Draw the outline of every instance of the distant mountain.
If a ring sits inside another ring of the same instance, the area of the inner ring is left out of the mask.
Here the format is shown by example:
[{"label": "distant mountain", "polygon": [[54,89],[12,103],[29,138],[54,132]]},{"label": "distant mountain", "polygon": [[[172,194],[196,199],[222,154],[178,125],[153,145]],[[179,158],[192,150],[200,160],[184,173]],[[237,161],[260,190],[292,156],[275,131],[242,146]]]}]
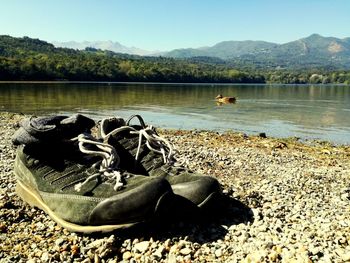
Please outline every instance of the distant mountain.
[{"label": "distant mountain", "polygon": [[350,68],[350,43],[349,38],[344,39],[340,39],[332,37],[323,37],[314,33],[314,35],[284,44],[277,45],[264,53],[246,54],[241,57],[241,60],[251,61],[253,63],[258,61],[262,62],[269,63],[273,66],[289,67],[295,65],[302,65],[306,67],[316,66],[314,67],[324,66],[328,66],[337,68],[342,67]]},{"label": "distant mountain", "polygon": [[333,37],[324,37],[315,33],[311,36],[283,44],[279,44],[260,41],[229,41],[221,42],[211,47],[200,48],[196,49],[176,49],[169,52],[162,53],[161,55],[167,57],[180,58],[203,57],[215,57],[226,60],[230,60],[235,63],[273,67],[289,68],[292,67],[311,67],[350,68],[350,38],[341,39]]},{"label": "distant mountain", "polygon": [[155,51],[149,51],[141,49],[134,47],[128,47],[123,45],[118,42],[108,41],[86,41],[82,42],[71,41],[67,42],[52,42],[53,45],[57,47],[62,47],[83,50],[88,47],[90,47],[103,50],[107,50],[112,51],[118,53],[122,53],[138,55],[149,55],[155,53]]},{"label": "distant mountain", "polygon": [[[208,65],[220,65],[238,69],[265,69],[269,70],[280,69],[288,69],[295,70],[312,69],[337,70],[350,69],[350,37],[346,38],[324,37],[317,34],[313,34],[308,37],[282,44],[273,43],[262,41],[224,41],[210,47],[193,48],[185,49],[176,49],[168,52],[158,53],[154,53],[137,48],[124,46],[117,42],[108,41],[82,42],[55,42],[52,44],[36,39],[32,39],[27,37],[21,38],[13,38],[9,36],[2,36],[2,41],[6,41],[7,47],[16,46],[33,51],[42,50],[46,50],[53,53],[60,51],[55,47],[64,47],[70,49],[65,51],[71,53],[80,50],[107,54],[121,58],[130,59],[140,59],[157,60],[159,56],[176,60],[180,59],[192,63],[200,63]],[[0,47],[0,56],[3,55],[9,56],[11,52],[17,53],[15,49],[3,48]]]},{"label": "distant mountain", "polygon": [[211,47],[204,47],[196,49],[191,48],[185,49],[176,49],[169,52],[165,52],[160,54],[167,57],[182,58],[186,58],[203,56],[208,57],[217,57],[223,59],[228,59],[248,54],[252,54],[264,52],[268,50],[273,48],[278,44],[261,41],[253,41],[250,40],[246,41],[227,41],[221,42]]},{"label": "distant mountain", "polygon": [[254,41],[250,40],[244,41],[224,41],[210,47],[177,49],[167,52],[158,53],[133,47],[126,47],[118,42],[106,41],[102,41],[88,42],[90,41],[78,42],[73,41],[67,42],[52,42],[57,47],[63,47],[83,50],[88,47],[121,53],[145,56],[161,56],[174,58],[204,60],[212,63],[215,59],[223,60],[232,65],[253,67],[274,68],[314,68],[314,67],[330,69],[350,68],[350,38],[341,39],[333,37],[324,37],[316,33],[305,38],[283,44],[279,44],[262,41]]}]

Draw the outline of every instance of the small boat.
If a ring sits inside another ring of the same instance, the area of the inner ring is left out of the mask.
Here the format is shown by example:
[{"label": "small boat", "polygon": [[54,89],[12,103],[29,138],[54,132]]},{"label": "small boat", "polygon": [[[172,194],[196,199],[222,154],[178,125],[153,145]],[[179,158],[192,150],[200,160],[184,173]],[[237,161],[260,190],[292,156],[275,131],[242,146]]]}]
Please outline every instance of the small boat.
[{"label": "small boat", "polygon": [[220,103],[235,103],[236,101],[236,97],[224,97],[220,94],[217,96],[216,96],[215,100]]}]

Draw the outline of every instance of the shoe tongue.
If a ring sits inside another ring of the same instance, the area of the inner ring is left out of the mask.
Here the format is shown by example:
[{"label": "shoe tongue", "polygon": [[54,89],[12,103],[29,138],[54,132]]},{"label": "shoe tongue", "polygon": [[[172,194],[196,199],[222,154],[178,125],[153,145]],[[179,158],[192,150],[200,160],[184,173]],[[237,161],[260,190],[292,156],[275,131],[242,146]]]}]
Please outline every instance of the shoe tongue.
[{"label": "shoe tongue", "polygon": [[91,128],[96,124],[92,119],[79,114],[77,114],[70,117],[64,116],[33,117],[25,119],[21,122],[21,126],[15,133],[12,139],[13,144],[17,145],[24,144],[32,144],[45,143],[55,141],[59,141],[63,139],[69,139],[75,137],[80,134],[85,132],[89,132]]},{"label": "shoe tongue", "polygon": [[101,128],[105,134],[107,134],[114,130],[123,126],[126,126],[126,123],[124,119],[120,117],[110,117],[112,118],[105,119],[105,120],[101,122]]}]

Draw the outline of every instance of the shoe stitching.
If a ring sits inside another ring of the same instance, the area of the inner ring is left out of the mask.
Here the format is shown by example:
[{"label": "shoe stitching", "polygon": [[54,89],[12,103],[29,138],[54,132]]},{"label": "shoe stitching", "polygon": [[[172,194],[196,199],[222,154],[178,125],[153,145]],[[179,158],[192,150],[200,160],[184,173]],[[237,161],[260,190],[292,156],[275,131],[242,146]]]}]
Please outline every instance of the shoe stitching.
[{"label": "shoe stitching", "polygon": [[106,199],[107,198],[103,198],[84,196],[74,194],[70,195],[68,194],[64,194],[50,193],[39,191],[40,195],[43,197],[53,198],[62,199],[78,200],[96,202],[100,202]]}]

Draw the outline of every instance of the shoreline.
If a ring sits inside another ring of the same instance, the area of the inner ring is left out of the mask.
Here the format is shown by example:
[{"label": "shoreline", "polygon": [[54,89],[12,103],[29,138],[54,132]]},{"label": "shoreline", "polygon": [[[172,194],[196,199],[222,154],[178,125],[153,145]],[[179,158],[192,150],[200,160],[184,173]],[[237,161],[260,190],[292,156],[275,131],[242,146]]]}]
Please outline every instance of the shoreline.
[{"label": "shoreline", "polygon": [[238,83],[227,83],[205,82],[177,82],[179,83],[173,82],[132,82],[124,81],[126,82],[120,81],[67,81],[62,80],[40,81],[21,80],[7,81],[1,81],[0,79],[0,84],[27,84],[25,83],[32,84],[124,84],[147,85],[169,85],[173,86],[180,85],[203,85],[226,86],[232,85],[237,86],[247,86],[251,85],[258,86],[262,86],[266,85],[271,86],[275,85],[286,86],[307,86],[311,85],[316,86],[350,86],[350,84],[340,83],[314,83],[316,84],[310,83],[302,83],[304,84],[296,83]]},{"label": "shoreline", "polygon": [[290,139],[249,136],[241,133],[229,132],[223,134],[209,131],[193,131],[160,129],[159,133],[174,143],[186,159],[191,169],[217,178],[221,184],[225,195],[232,203],[223,208],[222,215],[203,224],[181,220],[167,224],[159,229],[155,226],[137,229],[126,233],[115,232],[102,235],[86,235],[71,233],[60,227],[42,212],[23,203],[14,192],[15,180],[12,173],[15,150],[9,141],[23,115],[0,112],[1,159],[0,228],[1,238],[0,259],[11,261],[47,262],[52,261],[83,262],[93,262],[97,260],[107,262],[192,262],[346,262],[350,260],[350,188],[348,183],[350,178],[350,146],[335,146],[330,143],[314,141],[311,145]]}]

